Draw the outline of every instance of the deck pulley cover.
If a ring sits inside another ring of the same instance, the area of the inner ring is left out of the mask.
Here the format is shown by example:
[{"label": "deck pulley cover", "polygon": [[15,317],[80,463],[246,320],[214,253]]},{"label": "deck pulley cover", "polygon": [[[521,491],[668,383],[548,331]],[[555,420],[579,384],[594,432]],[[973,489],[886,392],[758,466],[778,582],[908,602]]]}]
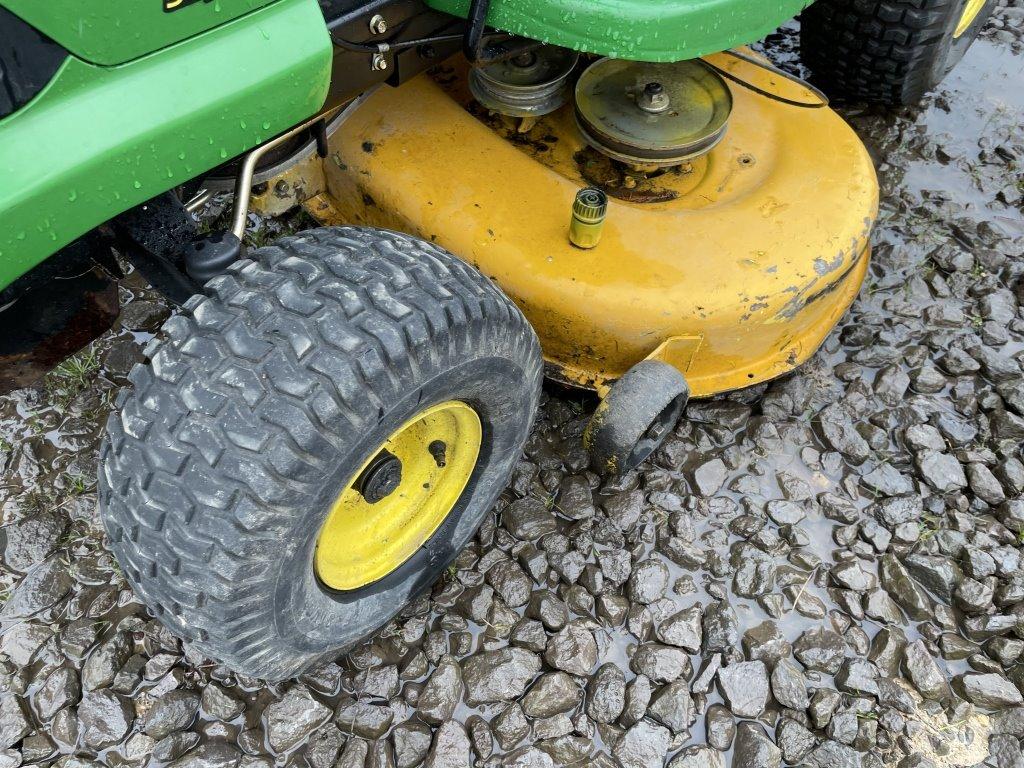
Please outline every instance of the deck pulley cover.
[{"label": "deck pulley cover", "polygon": [[588,144],[601,153],[631,165],[661,167],[678,165],[711,150],[724,136],[732,107],[732,94],[721,76],[701,60],[689,60],[670,63],[648,63],[602,58],[584,71],[576,86],[576,117],[578,126]]},{"label": "deck pulley cover", "polygon": [[470,87],[474,97],[484,106],[498,113],[518,117],[538,117],[555,111],[567,102],[569,94],[568,80],[578,60],[578,54],[567,49],[551,46],[542,46],[515,57],[473,69],[470,75]]}]

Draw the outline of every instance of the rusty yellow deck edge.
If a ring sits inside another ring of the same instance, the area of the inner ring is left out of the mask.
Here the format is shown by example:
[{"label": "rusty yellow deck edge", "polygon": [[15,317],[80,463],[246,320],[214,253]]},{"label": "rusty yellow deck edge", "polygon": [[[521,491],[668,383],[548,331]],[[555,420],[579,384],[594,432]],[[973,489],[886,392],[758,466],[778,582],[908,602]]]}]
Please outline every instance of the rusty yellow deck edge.
[{"label": "rusty yellow deck edge", "polygon": [[[850,308],[858,295],[870,263],[870,246],[862,252],[861,257],[837,280],[823,291],[810,299],[809,303],[833,294],[828,318],[810,332],[780,348],[768,351],[761,359],[751,360],[745,368],[691,378],[688,364],[684,367],[658,354],[661,346],[645,359],[660,359],[674,365],[687,377],[692,399],[706,398],[771,381],[794,371],[814,356],[842,317]],[[572,367],[545,355],[545,376],[564,385],[596,391],[602,398],[614,382],[615,378],[597,378],[583,369]]]}]

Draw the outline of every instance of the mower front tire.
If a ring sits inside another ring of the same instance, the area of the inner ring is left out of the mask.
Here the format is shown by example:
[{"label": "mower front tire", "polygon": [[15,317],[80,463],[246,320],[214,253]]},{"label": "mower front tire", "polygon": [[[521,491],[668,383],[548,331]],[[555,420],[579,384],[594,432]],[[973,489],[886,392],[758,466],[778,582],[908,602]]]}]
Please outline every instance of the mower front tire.
[{"label": "mower front tire", "polygon": [[397,233],[359,228],[325,228],[283,239],[214,279],[173,318],[149,352],[151,363],[132,370],[132,383],[109,420],[99,462],[100,507],[110,546],[136,592],[158,618],[201,651],[241,673],[270,680],[283,680],[342,652],[390,620],[407,602],[430,587],[476,532],[519,460],[537,409],[543,369],[537,338],[523,315],[494,285],[473,268],[430,243]]},{"label": "mower front tire", "polygon": [[816,82],[832,97],[892,105],[913,105],[935,87],[961,59],[982,29],[996,4],[996,0],[817,0],[801,15],[801,44],[803,61],[809,66]]},{"label": "mower front tire", "polygon": [[599,474],[609,476],[621,476],[634,469],[658,449],[680,419],[689,400],[689,387],[685,378],[675,367],[658,360],[644,360],[632,367],[615,382],[595,410],[584,432],[584,445],[588,452],[592,469]]}]

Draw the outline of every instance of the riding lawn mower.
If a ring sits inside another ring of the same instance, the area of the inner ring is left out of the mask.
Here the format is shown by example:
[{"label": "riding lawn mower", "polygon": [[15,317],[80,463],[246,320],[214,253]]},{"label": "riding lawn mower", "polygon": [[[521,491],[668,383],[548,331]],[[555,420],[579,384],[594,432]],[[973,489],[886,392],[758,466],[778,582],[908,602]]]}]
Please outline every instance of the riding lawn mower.
[{"label": "riding lawn mower", "polygon": [[[508,482],[531,431],[544,376],[601,398],[583,436],[595,476],[626,474],[655,451],[689,400],[756,385],[791,371],[812,356],[855,298],[867,271],[879,190],[869,153],[825,96],[895,105],[915,103],[949,71],[985,24],[994,0],[723,0],[23,0],[0,0],[0,380],[9,388],[25,383],[105,330],[94,309],[117,310],[117,280],[127,262],[179,307],[150,343],[109,419],[99,465],[99,505],[109,544],[134,590],[160,620],[203,652],[246,674],[279,681],[332,657],[382,626],[435,581],[470,540]],[[798,13],[811,86],[746,47]],[[277,215],[298,205],[324,225],[252,250],[242,244],[250,213]],[[230,228],[201,233],[194,215],[214,194],[234,190]]]}]

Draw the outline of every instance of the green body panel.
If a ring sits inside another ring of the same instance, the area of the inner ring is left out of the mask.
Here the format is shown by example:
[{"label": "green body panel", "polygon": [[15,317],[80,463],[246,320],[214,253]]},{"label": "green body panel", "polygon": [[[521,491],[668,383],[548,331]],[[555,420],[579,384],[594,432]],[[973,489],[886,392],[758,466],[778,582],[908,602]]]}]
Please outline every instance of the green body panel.
[{"label": "green body panel", "polygon": [[[543,0],[492,0],[487,20],[491,26],[552,44],[607,56],[641,61],[668,62],[698,57],[757,40],[800,12],[812,0]],[[469,0],[425,0],[433,8],[465,17],[470,4]]]},{"label": "green body panel", "polygon": [[266,8],[158,52],[117,67],[100,67],[71,57],[50,84],[30,104],[0,122],[0,288],[8,284],[72,240],[119,213],[192,178],[261,143],[316,112],[324,103],[330,79],[331,45],[317,0],[280,0]]},{"label": "green body panel", "polygon": [[271,3],[276,0],[217,0],[193,2],[170,12],[163,11],[163,0],[0,0],[0,4],[83,60],[104,65],[120,64],[200,33]]}]

